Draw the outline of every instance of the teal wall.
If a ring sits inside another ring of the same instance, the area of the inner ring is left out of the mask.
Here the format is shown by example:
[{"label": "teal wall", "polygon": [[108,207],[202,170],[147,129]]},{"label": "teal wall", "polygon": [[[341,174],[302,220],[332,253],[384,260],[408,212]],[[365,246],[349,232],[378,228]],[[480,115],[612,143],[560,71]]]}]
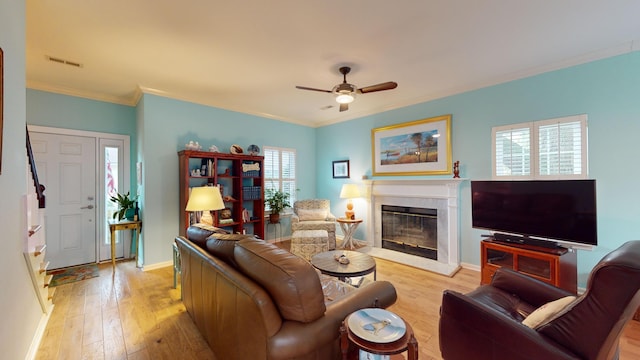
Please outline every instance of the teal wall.
[{"label": "teal wall", "polygon": [[[461,177],[471,179],[489,179],[491,175],[491,127],[501,125],[587,113],[589,128],[589,157],[590,177],[598,180],[599,246],[590,252],[579,251],[579,273],[582,287],[592,266],[606,253],[627,240],[639,238],[633,220],[640,218],[639,191],[633,182],[640,174],[633,146],[640,129],[640,51],[627,54],[402,108],[316,129],[153,95],[144,95],[136,108],[31,90],[27,91],[27,111],[29,124],[118,133],[132,135],[132,186],[135,179],[135,162],[143,162],[143,185],[137,189],[142,196],[144,227],[145,264],[151,265],[171,260],[170,242],[178,231],[177,152],[190,140],[197,141],[206,148],[215,143],[223,152],[235,143],[245,147],[251,144],[296,148],[298,153],[299,198],[321,197],[331,199],[333,214],[341,216],[347,201],[338,198],[342,183],[359,182],[363,175],[371,176],[371,129],[446,114],[452,114],[452,136],[453,160],[461,161]],[[461,262],[479,265],[480,231],[471,228],[469,181],[461,185]],[[350,159],[351,179],[333,179],[331,161]],[[365,202],[356,200],[356,210],[359,215],[366,215]],[[356,234],[357,238],[364,238],[363,226]],[[395,177],[405,179],[423,177]]]},{"label": "teal wall", "polygon": [[262,150],[265,145],[290,148],[295,148],[297,152],[299,198],[311,198],[316,194],[315,173],[315,129],[293,124],[152,95],[144,95],[139,107],[138,121],[144,131],[138,134],[144,156],[143,169],[143,204],[145,264],[153,264],[171,259],[171,243],[179,230],[178,187],[178,151],[184,149],[185,144],[192,140],[197,141],[206,149],[212,144],[217,146],[221,151],[228,152],[231,145],[237,144],[246,149],[249,144],[257,144]]},{"label": "teal wall", "polygon": [[27,123],[33,125],[46,126],[79,130],[112,133],[132,136],[132,148],[135,148],[134,144],[136,127],[134,107],[86,99],[36,90],[27,89],[27,97],[29,105],[27,111]]},{"label": "teal wall", "polygon": [[130,147],[132,155],[130,161],[131,184],[130,188],[132,193],[135,192],[135,176],[136,122],[135,109],[134,107],[63,95],[31,89],[27,89],[27,124],[34,125],[88,131],[126,135],[130,137]]},{"label": "teal wall", "polygon": [[[323,151],[317,151],[317,174],[318,196],[331,199],[334,215],[342,214],[346,201],[338,198],[341,185],[346,182],[361,182],[362,175],[371,176],[371,129],[384,126],[446,114],[452,114],[452,158],[461,162],[461,177],[472,179],[491,179],[491,127],[501,125],[539,120],[578,114],[588,114],[589,138],[589,177],[597,180],[598,222],[599,246],[592,251],[578,251],[580,285],[585,286],[587,275],[598,260],[608,252],[628,240],[640,238],[640,230],[636,224],[640,216],[640,189],[636,184],[640,174],[635,146],[640,130],[640,51],[593,62],[524,79],[510,82],[321,128],[317,129],[317,143],[322,145]],[[471,228],[469,181],[461,185],[461,262],[480,265],[480,231]],[[331,160],[350,159],[352,179],[345,180],[331,179]],[[359,214],[365,215],[364,202],[356,209]],[[360,228],[355,237],[362,239],[365,233]],[[405,179],[426,177],[401,177]]]}]

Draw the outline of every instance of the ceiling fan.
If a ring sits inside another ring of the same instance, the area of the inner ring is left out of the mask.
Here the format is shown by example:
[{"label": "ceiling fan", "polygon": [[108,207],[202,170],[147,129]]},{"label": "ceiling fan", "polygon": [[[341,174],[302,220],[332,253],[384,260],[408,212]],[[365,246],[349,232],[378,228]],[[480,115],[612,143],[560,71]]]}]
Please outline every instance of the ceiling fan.
[{"label": "ceiling fan", "polygon": [[297,89],[316,91],[332,93],[336,96],[336,100],[340,105],[339,112],[348,110],[348,104],[354,101],[355,95],[359,93],[362,94],[373,92],[395,89],[397,86],[397,82],[387,82],[361,88],[358,89],[354,84],[347,83],[346,76],[351,70],[351,67],[344,66],[339,68],[339,72],[343,75],[343,82],[333,87],[333,90],[326,90],[301,86],[296,86]]}]

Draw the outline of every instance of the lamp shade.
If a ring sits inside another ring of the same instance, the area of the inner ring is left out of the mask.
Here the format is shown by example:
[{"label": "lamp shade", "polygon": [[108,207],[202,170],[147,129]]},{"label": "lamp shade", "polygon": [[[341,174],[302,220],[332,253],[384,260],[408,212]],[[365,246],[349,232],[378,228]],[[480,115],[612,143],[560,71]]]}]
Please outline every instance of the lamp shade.
[{"label": "lamp shade", "polygon": [[349,199],[353,198],[357,198],[361,196],[359,189],[359,187],[355,184],[343,184],[340,195],[340,198],[345,198]]},{"label": "lamp shade", "polygon": [[219,188],[211,186],[205,186],[201,187],[196,187],[192,188],[186,207],[185,211],[207,211],[224,209],[225,207]]}]

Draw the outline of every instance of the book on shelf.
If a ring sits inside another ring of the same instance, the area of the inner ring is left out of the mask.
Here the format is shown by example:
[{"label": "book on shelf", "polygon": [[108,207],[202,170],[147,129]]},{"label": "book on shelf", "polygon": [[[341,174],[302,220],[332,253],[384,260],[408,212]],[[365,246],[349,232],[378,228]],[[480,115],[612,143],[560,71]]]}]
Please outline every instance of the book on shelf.
[{"label": "book on shelf", "polygon": [[219,219],[218,223],[221,224],[229,224],[234,222],[234,220],[232,219]]}]

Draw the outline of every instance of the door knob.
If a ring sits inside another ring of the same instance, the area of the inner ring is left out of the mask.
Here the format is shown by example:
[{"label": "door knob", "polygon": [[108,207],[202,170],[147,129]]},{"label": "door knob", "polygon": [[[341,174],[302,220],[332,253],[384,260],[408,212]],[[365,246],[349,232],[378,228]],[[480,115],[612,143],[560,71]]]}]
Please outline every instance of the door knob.
[{"label": "door knob", "polygon": [[95,207],[92,205],[87,205],[89,206],[81,207],[81,209],[92,209]]}]

